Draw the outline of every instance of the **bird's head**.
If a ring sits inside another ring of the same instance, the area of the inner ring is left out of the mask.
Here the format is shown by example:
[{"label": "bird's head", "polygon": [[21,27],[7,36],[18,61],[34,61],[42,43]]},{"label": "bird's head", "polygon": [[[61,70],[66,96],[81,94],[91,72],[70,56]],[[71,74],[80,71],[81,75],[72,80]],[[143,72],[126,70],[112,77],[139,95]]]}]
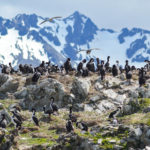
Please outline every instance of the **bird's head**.
[{"label": "bird's head", "polygon": [[121,110],[121,107],[116,108],[119,110]]},{"label": "bird's head", "polygon": [[36,112],[36,109],[34,108],[32,108],[32,112]]},{"label": "bird's head", "polygon": [[54,101],[54,97],[51,97],[50,100],[53,104]]},{"label": "bird's head", "polygon": [[43,108],[44,111],[46,109],[46,105],[44,105]]},{"label": "bird's head", "polygon": [[5,114],[1,114],[2,118],[5,118]]},{"label": "bird's head", "polygon": [[77,128],[79,126],[79,122],[77,120],[76,125]]}]

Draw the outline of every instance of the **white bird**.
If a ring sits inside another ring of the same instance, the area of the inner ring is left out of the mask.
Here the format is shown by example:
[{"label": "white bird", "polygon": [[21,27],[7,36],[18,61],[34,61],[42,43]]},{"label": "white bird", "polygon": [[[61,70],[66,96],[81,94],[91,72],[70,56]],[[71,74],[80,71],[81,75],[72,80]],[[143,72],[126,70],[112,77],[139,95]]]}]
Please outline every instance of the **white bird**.
[{"label": "white bird", "polygon": [[40,25],[48,21],[51,22],[55,19],[62,18],[61,16],[55,16],[57,17],[53,17],[45,20],[40,23]]},{"label": "white bird", "polygon": [[83,49],[78,51],[78,53],[82,51],[85,51],[87,53],[85,54],[90,54],[92,52],[90,51],[97,50],[101,50],[98,48],[94,48],[90,49],[86,49],[88,50]]}]

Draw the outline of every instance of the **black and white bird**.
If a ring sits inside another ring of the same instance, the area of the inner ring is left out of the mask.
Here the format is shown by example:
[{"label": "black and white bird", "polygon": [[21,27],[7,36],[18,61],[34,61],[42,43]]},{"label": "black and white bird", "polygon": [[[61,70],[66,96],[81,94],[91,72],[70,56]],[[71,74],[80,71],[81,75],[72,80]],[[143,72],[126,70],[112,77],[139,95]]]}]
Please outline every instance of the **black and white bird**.
[{"label": "black and white bird", "polygon": [[32,120],[36,126],[39,126],[39,121],[37,117],[35,115],[36,110],[33,108],[32,111]]},{"label": "black and white bird", "polygon": [[77,122],[77,117],[72,114],[72,106],[70,106],[69,111],[69,120],[71,120],[73,122]]},{"label": "black and white bird", "polygon": [[13,116],[10,118],[12,118],[12,122],[13,122],[17,130],[18,128],[20,130],[22,126],[22,122],[19,121],[13,113]]},{"label": "black and white bird", "polygon": [[109,114],[109,119],[113,118],[119,114],[121,110],[121,107],[118,107],[117,109]]},{"label": "black and white bird", "polygon": [[2,114],[2,117],[0,121],[0,127],[2,128],[6,128],[7,124],[7,122],[5,118],[5,114]]},{"label": "black and white bird", "polygon": [[15,110],[11,111],[15,118],[16,117],[22,124],[23,119],[21,115]]},{"label": "black and white bird", "polygon": [[86,131],[87,132],[88,131],[88,127],[86,123],[82,122],[76,122],[76,127],[82,130],[82,131]]},{"label": "black and white bird", "polygon": [[43,109],[45,115],[49,115],[50,118],[52,113],[53,115],[53,111],[52,107],[46,110],[46,104],[45,106],[44,104]]},{"label": "black and white bird", "polygon": [[53,111],[53,113],[56,112],[58,113],[58,105],[54,103],[54,97],[51,97],[50,102],[50,109],[54,110]]},{"label": "black and white bird", "polygon": [[18,106],[14,105],[12,108],[16,110],[14,111],[18,113],[21,112],[21,108]]},{"label": "black and white bird", "polygon": [[66,124],[66,128],[67,132],[70,132],[74,130],[71,120],[68,120]]}]

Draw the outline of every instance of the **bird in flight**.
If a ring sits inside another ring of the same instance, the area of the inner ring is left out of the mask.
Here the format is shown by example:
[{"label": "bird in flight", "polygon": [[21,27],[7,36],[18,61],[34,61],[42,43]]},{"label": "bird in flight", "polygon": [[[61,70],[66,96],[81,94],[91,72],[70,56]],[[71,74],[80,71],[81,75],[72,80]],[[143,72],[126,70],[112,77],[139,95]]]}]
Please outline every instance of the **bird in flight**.
[{"label": "bird in flight", "polygon": [[55,19],[63,18],[60,16],[55,16],[57,17],[53,17],[45,20],[40,23],[40,25],[48,21],[51,22]]},{"label": "bird in flight", "polygon": [[78,51],[78,53],[84,51],[87,53],[85,54],[89,54],[94,50],[101,50],[98,48],[93,48],[91,49],[86,49],[88,50],[83,49]]}]

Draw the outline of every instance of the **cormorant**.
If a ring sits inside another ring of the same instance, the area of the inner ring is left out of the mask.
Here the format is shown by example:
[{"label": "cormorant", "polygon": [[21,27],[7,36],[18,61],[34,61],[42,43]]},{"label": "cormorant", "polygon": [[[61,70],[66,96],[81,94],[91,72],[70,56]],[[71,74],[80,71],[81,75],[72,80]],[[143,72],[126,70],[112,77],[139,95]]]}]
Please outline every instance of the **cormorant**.
[{"label": "cormorant", "polygon": [[22,121],[21,123],[17,118],[14,117],[16,117],[13,113],[12,120],[14,124],[17,129],[21,129],[22,125]]},{"label": "cormorant", "polygon": [[73,70],[71,64],[71,59],[69,57],[64,64],[64,67],[67,75],[68,74],[70,70],[71,72]]},{"label": "cormorant", "polygon": [[50,105],[50,110],[52,107],[53,112],[58,112],[58,105],[54,103],[54,97],[50,97],[52,98],[49,100],[51,100]]},{"label": "cormorant", "polygon": [[77,122],[77,118],[72,114],[72,105],[69,109],[69,120],[71,120],[73,122]]},{"label": "cormorant", "polygon": [[74,130],[73,127],[71,120],[68,120],[66,124],[67,133],[68,132],[70,132]]},{"label": "cormorant", "polygon": [[2,128],[6,128],[7,124],[6,120],[5,119],[5,114],[2,114],[2,117],[0,121],[0,127]]},{"label": "cormorant", "polygon": [[15,110],[16,111],[11,111],[14,116],[22,123],[23,119],[21,115]]},{"label": "cormorant", "polygon": [[113,65],[112,69],[112,73],[114,77],[118,75],[118,70],[116,66],[117,65]]},{"label": "cormorant", "polygon": [[49,115],[50,118],[51,116],[51,115],[53,112],[53,110],[51,109],[46,110],[46,104],[45,106],[44,104],[43,109],[45,115]]},{"label": "cormorant", "polygon": [[89,71],[94,72],[95,72],[94,59],[92,57],[88,63],[87,63],[86,67],[87,67]]},{"label": "cormorant", "polygon": [[120,114],[121,108],[122,107],[118,107],[117,110],[114,111],[110,113],[109,117],[110,119],[115,117],[119,112]]},{"label": "cormorant", "polygon": [[139,83],[140,87],[146,83],[146,78],[144,72],[144,68],[141,68],[141,70],[139,70]]},{"label": "cormorant", "polygon": [[83,122],[76,122],[76,127],[80,128],[82,131],[88,131],[88,127],[87,124],[86,124]]},{"label": "cormorant", "polygon": [[32,119],[36,126],[39,126],[39,121],[37,117],[35,115],[36,110],[33,108],[32,110],[33,114],[32,115]]}]

